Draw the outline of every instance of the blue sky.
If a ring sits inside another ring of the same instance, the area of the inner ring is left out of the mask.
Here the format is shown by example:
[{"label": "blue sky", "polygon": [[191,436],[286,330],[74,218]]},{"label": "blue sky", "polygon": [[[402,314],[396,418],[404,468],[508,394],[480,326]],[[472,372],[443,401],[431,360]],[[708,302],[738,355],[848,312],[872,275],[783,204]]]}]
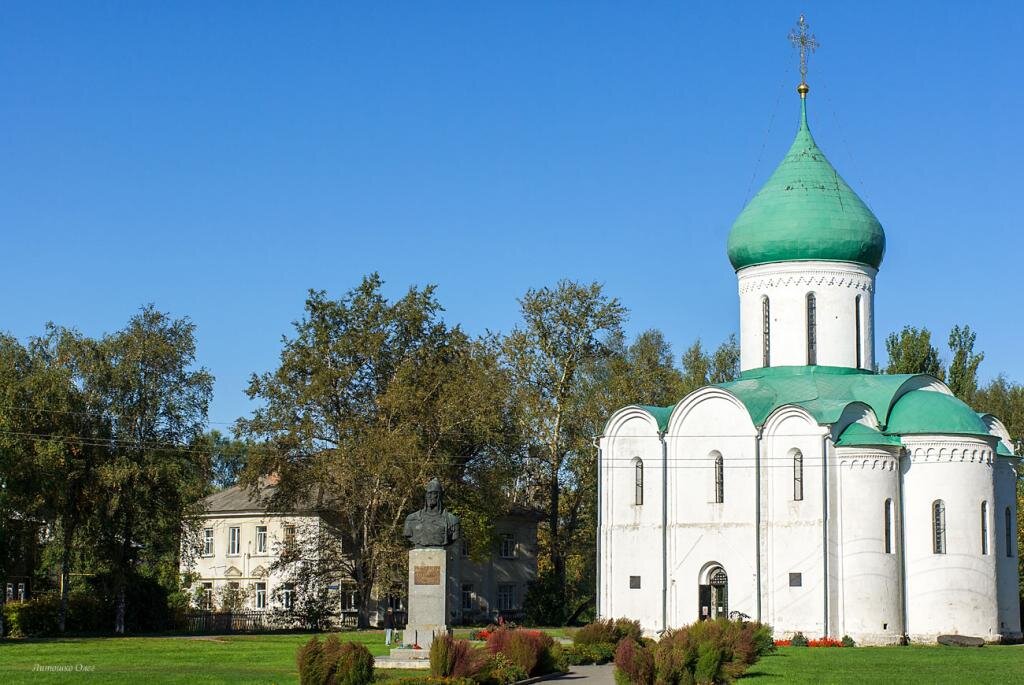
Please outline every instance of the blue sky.
[{"label": "blue sky", "polygon": [[[629,332],[660,327],[679,353],[698,335],[712,346],[737,329],[736,285],[724,248],[729,225],[788,149],[798,121],[796,57],[785,37],[802,8],[792,2],[565,2],[128,3],[5,3],[0,11],[0,327],[22,338],[40,333],[48,319],[93,334],[117,329],[145,302],[197,323],[200,361],[218,377],[211,420],[229,422],[250,409],[243,392],[249,373],[271,369],[310,286],[339,295],[376,269],[396,296],[412,284],[436,283],[449,320],[475,333],[508,330],[517,322],[518,295],[561,278],[600,281],[631,310]],[[1017,3],[846,3],[813,3],[807,17],[822,46],[810,63],[811,130],[831,161],[878,215],[887,231],[888,249],[877,286],[877,339],[907,323],[929,326],[943,342],[952,323],[975,326],[986,378],[1001,370],[1024,382],[1018,290],[1024,237],[1021,222],[1024,9]]]}]

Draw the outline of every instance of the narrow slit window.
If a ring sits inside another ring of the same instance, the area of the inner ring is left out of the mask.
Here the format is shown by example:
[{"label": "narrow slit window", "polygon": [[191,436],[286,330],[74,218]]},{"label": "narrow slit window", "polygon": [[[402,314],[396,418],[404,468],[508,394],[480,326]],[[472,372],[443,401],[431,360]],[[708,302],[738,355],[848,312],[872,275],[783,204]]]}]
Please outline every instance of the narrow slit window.
[{"label": "narrow slit window", "polygon": [[793,453],[793,499],[800,502],[804,498],[803,475],[803,457],[801,451],[797,450]]},{"label": "narrow slit window", "polygon": [[859,368],[863,367],[862,350],[863,343],[862,338],[862,317],[861,308],[862,298],[858,294],[855,299],[855,335],[856,357],[856,367]]},{"label": "narrow slit window", "polygon": [[894,528],[894,511],[892,499],[886,499],[884,510],[884,532],[885,554],[893,554]]},{"label": "narrow slit window", "polygon": [[644,484],[643,482],[644,476],[642,459],[634,458],[635,478],[634,505],[642,505],[644,502]]},{"label": "narrow slit window", "polygon": [[981,551],[982,555],[989,555],[989,534],[988,511],[988,506],[987,502],[981,502]]},{"label": "narrow slit window", "polygon": [[946,519],[944,502],[941,500],[935,500],[932,505],[933,541],[933,554],[946,554]]},{"label": "narrow slit window", "polygon": [[810,366],[816,365],[817,361],[816,317],[816,299],[814,293],[808,293],[806,302],[807,316],[807,364]]},{"label": "narrow slit window", "polygon": [[1010,506],[1005,508],[1005,535],[1006,557],[1013,557],[1013,538],[1012,534],[1013,528],[1013,520]]},{"label": "narrow slit window", "polygon": [[724,502],[724,461],[721,454],[716,454],[714,464],[715,462],[715,489],[714,494],[716,503],[720,503]]},{"label": "narrow slit window", "polygon": [[763,367],[770,367],[770,312],[770,307],[769,298],[766,296],[762,298],[763,339]]}]

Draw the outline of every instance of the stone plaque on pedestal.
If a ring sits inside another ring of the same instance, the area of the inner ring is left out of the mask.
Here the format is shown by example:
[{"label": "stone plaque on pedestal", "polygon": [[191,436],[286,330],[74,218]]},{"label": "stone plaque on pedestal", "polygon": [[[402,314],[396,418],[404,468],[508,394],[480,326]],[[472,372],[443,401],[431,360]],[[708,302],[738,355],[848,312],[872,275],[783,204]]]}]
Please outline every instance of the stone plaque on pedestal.
[{"label": "stone plaque on pedestal", "polygon": [[403,642],[410,645],[416,644],[428,651],[435,635],[447,632],[449,620],[455,607],[455,589],[457,585],[457,561],[449,550],[444,548],[418,548],[409,551],[409,578],[408,621],[403,636]]}]

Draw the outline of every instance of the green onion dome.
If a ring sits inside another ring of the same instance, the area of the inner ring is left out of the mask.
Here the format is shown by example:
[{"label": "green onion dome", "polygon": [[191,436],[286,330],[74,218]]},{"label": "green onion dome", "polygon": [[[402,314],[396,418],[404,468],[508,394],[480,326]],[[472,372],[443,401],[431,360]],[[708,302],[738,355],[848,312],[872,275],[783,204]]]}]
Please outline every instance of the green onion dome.
[{"label": "green onion dome", "polygon": [[735,270],[758,264],[804,260],[844,261],[879,267],[885,251],[885,236],[878,219],[835,170],[814,141],[807,124],[806,99],[802,99],[800,127],[790,150],[766,183],[740,214],[732,227],[728,240],[728,256]]}]

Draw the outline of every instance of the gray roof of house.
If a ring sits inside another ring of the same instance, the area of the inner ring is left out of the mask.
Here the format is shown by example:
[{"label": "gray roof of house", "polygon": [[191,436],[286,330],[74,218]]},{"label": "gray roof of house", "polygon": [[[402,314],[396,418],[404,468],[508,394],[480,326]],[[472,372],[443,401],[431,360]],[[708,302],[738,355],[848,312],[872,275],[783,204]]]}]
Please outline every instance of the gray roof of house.
[{"label": "gray roof of house", "polygon": [[[207,513],[224,513],[265,512],[273,510],[269,503],[277,490],[276,486],[262,485],[256,493],[251,489],[240,485],[236,485],[207,496],[204,500],[205,509]],[[291,513],[310,512],[316,509],[308,502],[301,502],[282,513]]]}]

